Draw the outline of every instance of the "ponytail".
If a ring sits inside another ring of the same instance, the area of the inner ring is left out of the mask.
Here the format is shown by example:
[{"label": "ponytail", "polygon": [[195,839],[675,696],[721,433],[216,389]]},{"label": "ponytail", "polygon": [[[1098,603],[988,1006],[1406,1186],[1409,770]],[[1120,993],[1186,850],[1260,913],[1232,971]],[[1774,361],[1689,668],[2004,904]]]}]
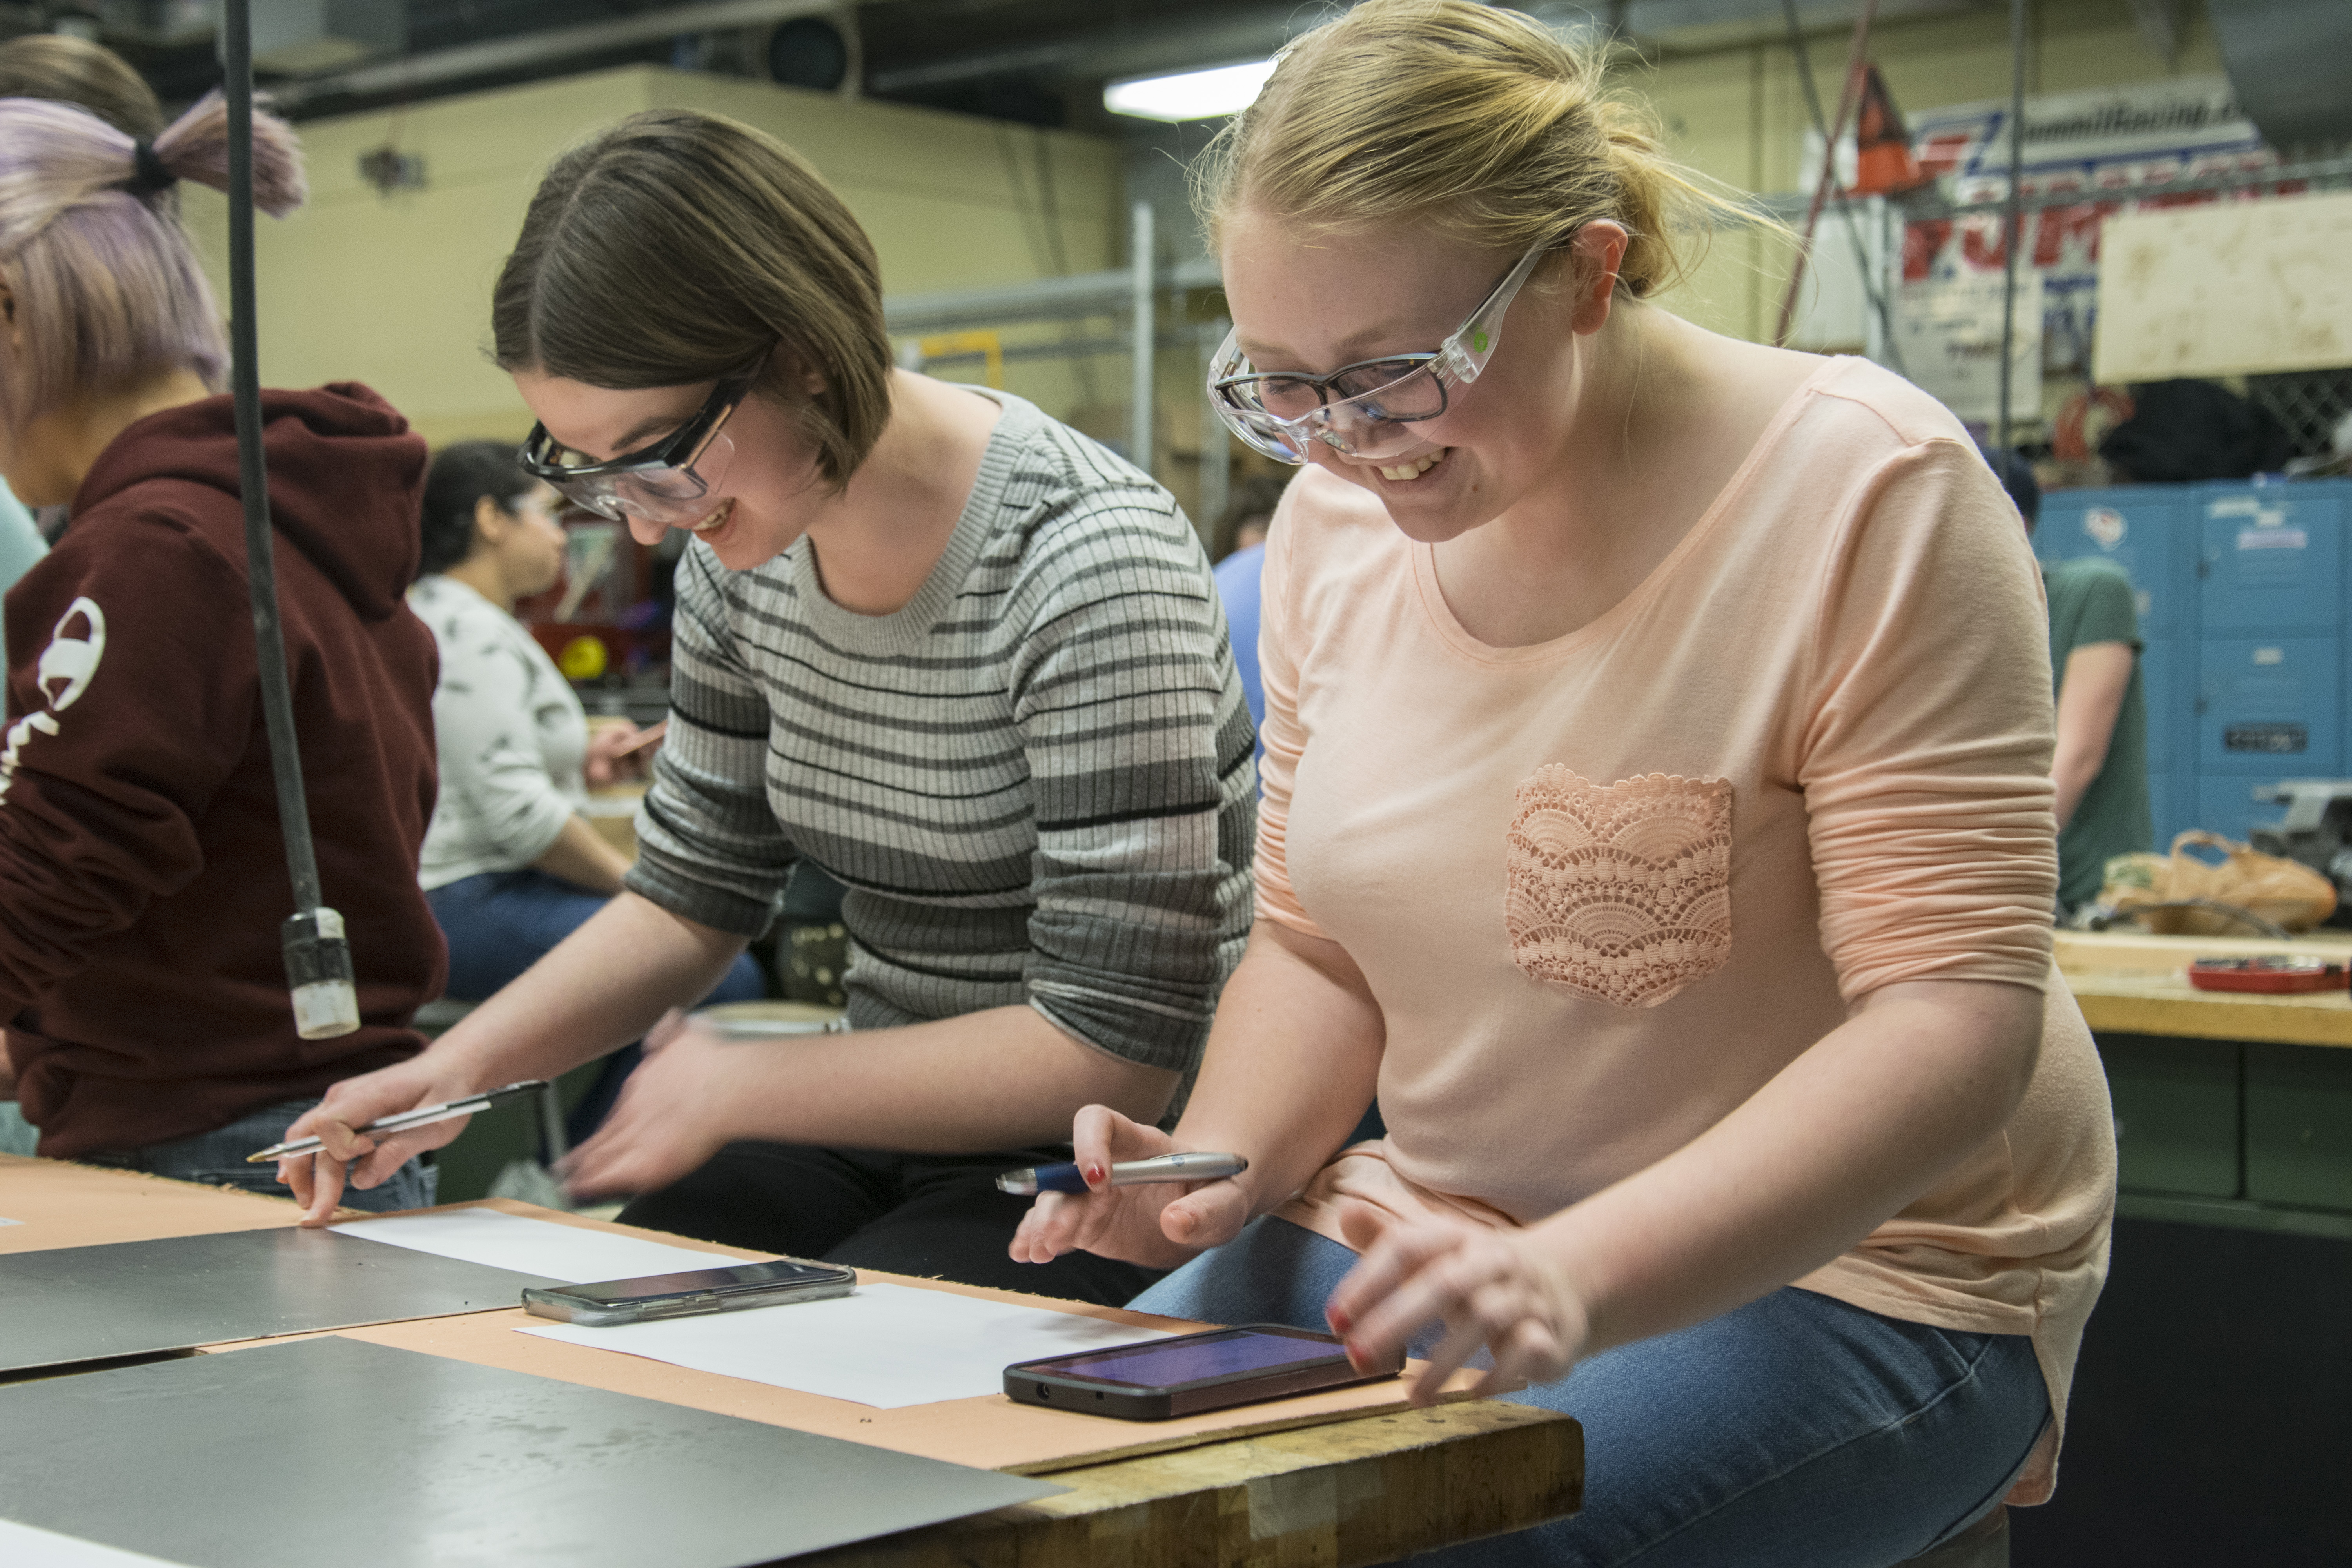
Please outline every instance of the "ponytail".
[{"label": "ponytail", "polygon": [[[156,171],[173,179],[186,179],[225,192],[228,185],[227,107],[220,91],[215,89],[156,137],[148,153]],[[286,121],[257,109],[253,117],[253,185],[256,208],[273,217],[282,217],[299,206],[307,197],[307,186],[297,138]],[[139,145],[131,150],[133,167],[126,189],[141,177]]]},{"label": "ponytail", "polygon": [[[0,338],[0,429],[13,431],[81,393],[117,391],[174,370],[190,371],[213,391],[225,382],[226,354],[218,307],[167,192],[183,178],[222,190],[227,185],[226,106],[214,91],[165,129],[149,145],[76,107],[29,99],[0,100],[0,276],[20,301],[16,345]],[[274,216],[292,211],[306,195],[299,144],[283,121],[257,112],[253,131],[256,205]]]}]

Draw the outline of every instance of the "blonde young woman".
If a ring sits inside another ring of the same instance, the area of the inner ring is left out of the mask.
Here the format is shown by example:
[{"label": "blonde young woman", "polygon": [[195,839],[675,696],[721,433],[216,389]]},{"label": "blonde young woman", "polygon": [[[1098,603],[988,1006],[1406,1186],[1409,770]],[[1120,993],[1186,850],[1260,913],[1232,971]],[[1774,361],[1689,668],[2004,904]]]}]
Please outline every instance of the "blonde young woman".
[{"label": "blonde young woman", "polygon": [[[1245,438],[1309,467],[1291,488],[1269,550],[1261,647],[1268,707],[1257,930],[1223,999],[1202,1077],[1172,1135],[1092,1108],[1074,1131],[1096,1193],[1039,1202],[1014,1254],[1044,1260],[1076,1247],[1180,1269],[1136,1304],[1207,1321],[1329,1322],[1367,1366],[1418,1347],[1421,1399],[1459,1367],[1585,1422],[1589,1485],[1577,1518],[1461,1552],[1466,1561],[1876,1567],[1998,1521],[2000,1503],[2048,1496],[2072,1363],[2105,1269],[2115,1162],[2102,1077],[2079,1013],[2051,971],[2052,708],[2035,565],[1997,482],[1947,411],[1885,372],[1716,337],[1649,302],[1679,264],[1668,199],[1695,193],[1631,110],[1597,92],[1597,68],[1523,16],[1456,0],[1372,0],[1299,41],[1219,150],[1204,194],[1236,328],[1212,395]],[[1192,1189],[1099,1187],[1107,1164],[1174,1148],[1242,1152],[1246,1174]],[[1376,1088],[1389,1135],[1338,1151]]]}]

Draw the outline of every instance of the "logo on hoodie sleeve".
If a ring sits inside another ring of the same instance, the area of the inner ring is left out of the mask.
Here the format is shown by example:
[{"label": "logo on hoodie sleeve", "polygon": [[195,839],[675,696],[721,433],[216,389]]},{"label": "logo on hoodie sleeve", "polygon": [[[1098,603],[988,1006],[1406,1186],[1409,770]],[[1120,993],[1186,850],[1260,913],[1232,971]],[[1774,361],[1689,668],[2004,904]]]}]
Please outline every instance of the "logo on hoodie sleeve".
[{"label": "logo on hoodie sleeve", "polygon": [[54,736],[61,732],[58,715],[85,694],[102,659],[106,640],[106,618],[96,602],[85,596],[74,599],[55,627],[51,642],[37,660],[36,685],[47,705],[44,710],[28,714],[7,731],[5,751],[0,751],[0,800],[5,800],[19,765],[23,748],[35,731]]}]

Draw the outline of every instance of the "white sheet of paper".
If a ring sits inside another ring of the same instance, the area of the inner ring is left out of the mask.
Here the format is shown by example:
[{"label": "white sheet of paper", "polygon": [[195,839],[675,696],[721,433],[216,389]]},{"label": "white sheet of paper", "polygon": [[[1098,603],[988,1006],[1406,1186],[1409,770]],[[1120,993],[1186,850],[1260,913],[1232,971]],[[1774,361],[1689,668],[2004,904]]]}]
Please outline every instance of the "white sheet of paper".
[{"label": "white sheet of paper", "polygon": [[12,1568],[184,1568],[175,1563],[5,1520],[0,1518],[0,1561]]},{"label": "white sheet of paper", "polygon": [[623,1279],[730,1265],[737,1259],[711,1253],[581,1226],[540,1220],[486,1207],[386,1216],[330,1226],[340,1235],[573,1283]]},{"label": "white sheet of paper", "polygon": [[669,1321],[601,1328],[563,1325],[531,1326],[518,1331],[883,1408],[1000,1394],[1006,1364],[1163,1337],[1169,1332],[932,1289],[877,1283],[841,1298]]}]

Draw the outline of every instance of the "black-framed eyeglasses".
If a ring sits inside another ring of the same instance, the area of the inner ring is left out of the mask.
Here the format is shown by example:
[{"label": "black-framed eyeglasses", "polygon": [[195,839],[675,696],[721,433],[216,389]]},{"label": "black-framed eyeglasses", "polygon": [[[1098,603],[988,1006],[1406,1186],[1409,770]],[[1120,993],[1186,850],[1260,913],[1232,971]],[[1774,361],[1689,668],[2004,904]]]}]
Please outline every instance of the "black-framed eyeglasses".
[{"label": "black-framed eyeglasses", "polygon": [[720,381],[704,405],[674,432],[648,447],[598,463],[557,444],[542,425],[536,424],[517,456],[523,471],[551,485],[572,502],[615,522],[633,516],[665,524],[690,521],[700,514],[702,500],[723,479],[735,447],[722,426],[750,394],[758,375],[757,368]]}]

